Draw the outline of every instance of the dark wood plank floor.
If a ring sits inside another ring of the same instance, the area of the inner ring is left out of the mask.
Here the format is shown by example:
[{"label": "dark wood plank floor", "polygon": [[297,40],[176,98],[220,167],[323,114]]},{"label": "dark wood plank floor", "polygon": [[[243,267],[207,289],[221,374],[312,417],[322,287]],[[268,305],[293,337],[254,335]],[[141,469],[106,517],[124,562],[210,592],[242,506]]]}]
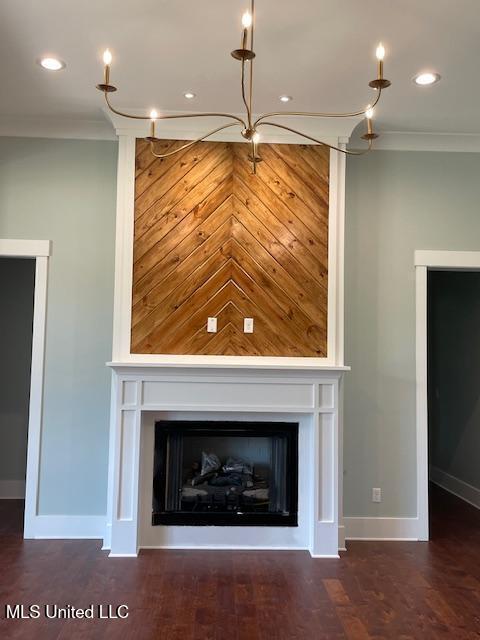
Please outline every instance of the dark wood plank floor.
[{"label": "dark wood plank floor", "polygon": [[75,605],[82,608],[92,603],[127,604],[131,610],[128,620],[0,620],[0,638],[54,640],[117,639],[128,640],[173,639],[190,640],[279,640],[362,639],[480,639],[480,512],[438,489],[432,489],[432,541],[428,543],[391,543],[351,542],[341,560],[313,560],[305,552],[143,551],[138,559],[108,559],[96,541],[22,541],[22,503],[14,501],[0,501],[0,602],[2,613],[6,603]]}]

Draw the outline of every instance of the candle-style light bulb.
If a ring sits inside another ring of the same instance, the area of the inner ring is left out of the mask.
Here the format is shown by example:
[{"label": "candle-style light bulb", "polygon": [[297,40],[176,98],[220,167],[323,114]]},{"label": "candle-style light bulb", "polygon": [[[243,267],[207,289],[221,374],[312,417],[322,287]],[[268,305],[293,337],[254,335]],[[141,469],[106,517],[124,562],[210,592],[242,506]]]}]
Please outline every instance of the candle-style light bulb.
[{"label": "candle-style light bulb", "polygon": [[104,70],[104,84],[109,86],[110,82],[110,65],[112,61],[112,55],[109,49],[106,49],[103,54]]},{"label": "candle-style light bulb", "polygon": [[374,110],[372,106],[370,105],[369,104],[365,112],[365,115],[367,119],[367,134],[370,134],[369,135],[373,133],[372,120],[374,114]]},{"label": "candle-style light bulb", "polygon": [[376,57],[378,61],[383,61],[385,57],[385,49],[382,43],[379,43],[376,50]]},{"label": "candle-style light bulb", "polygon": [[385,49],[382,43],[379,43],[376,50],[376,57],[378,61],[378,79],[383,79],[383,62],[385,55]]},{"label": "candle-style light bulb", "polygon": [[156,120],[158,117],[158,112],[154,109],[152,109],[149,114],[151,122],[150,131],[150,136],[151,138],[155,138],[155,126]]},{"label": "candle-style light bulb", "polygon": [[242,16],[242,26],[246,29],[250,28],[252,24],[252,14],[248,11],[246,11]]},{"label": "candle-style light bulb", "polygon": [[242,31],[241,48],[246,50],[247,46],[248,30],[252,25],[252,15],[249,11],[245,11],[245,12],[242,16],[242,23],[243,29]]},{"label": "candle-style light bulb", "polygon": [[255,132],[252,137],[252,140],[254,144],[258,144],[260,140],[260,136],[259,132]]},{"label": "candle-style light bulb", "polygon": [[112,60],[112,55],[109,49],[108,48],[104,51],[103,56],[103,60],[104,64],[108,66],[111,64]]}]

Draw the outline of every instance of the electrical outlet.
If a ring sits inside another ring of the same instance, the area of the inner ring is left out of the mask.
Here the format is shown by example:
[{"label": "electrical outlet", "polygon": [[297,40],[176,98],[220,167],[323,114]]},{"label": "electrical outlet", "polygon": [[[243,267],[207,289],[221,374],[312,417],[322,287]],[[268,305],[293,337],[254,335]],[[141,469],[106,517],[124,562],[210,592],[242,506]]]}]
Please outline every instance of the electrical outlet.
[{"label": "electrical outlet", "polygon": [[254,319],[252,318],[244,318],[244,333],[253,333],[254,329]]},{"label": "electrical outlet", "polygon": [[382,495],[381,488],[372,488],[372,502],[376,503],[380,503],[382,500]]},{"label": "electrical outlet", "polygon": [[207,324],[207,332],[212,333],[216,333],[217,331],[217,318],[215,317],[208,317]]}]

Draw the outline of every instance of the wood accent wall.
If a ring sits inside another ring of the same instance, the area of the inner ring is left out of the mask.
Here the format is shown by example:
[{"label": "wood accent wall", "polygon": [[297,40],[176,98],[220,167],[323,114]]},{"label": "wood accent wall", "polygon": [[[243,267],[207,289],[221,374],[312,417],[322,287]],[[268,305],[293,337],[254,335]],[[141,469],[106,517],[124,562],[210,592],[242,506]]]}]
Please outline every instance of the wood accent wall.
[{"label": "wood accent wall", "polygon": [[[327,301],[329,162],[328,149],[307,145],[261,144],[260,151],[263,161],[253,176],[247,159],[248,145],[243,143],[204,142],[167,159],[155,159],[144,141],[138,139],[136,150],[134,256],[131,353],[290,356],[327,356]],[[206,333],[208,316],[218,317],[217,333]],[[254,334],[243,334],[244,317],[254,318]],[[161,145],[165,152],[179,147],[184,142],[164,140]]]}]

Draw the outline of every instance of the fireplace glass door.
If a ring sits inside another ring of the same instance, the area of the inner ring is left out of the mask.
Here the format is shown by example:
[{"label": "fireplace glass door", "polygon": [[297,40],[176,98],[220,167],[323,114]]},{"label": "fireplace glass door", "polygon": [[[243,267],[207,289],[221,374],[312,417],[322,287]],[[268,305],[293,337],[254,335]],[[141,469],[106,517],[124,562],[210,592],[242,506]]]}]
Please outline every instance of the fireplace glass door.
[{"label": "fireplace glass door", "polygon": [[298,423],[254,422],[160,421],[155,424],[155,445],[153,483],[153,525],[220,525],[297,526],[298,446]]}]

